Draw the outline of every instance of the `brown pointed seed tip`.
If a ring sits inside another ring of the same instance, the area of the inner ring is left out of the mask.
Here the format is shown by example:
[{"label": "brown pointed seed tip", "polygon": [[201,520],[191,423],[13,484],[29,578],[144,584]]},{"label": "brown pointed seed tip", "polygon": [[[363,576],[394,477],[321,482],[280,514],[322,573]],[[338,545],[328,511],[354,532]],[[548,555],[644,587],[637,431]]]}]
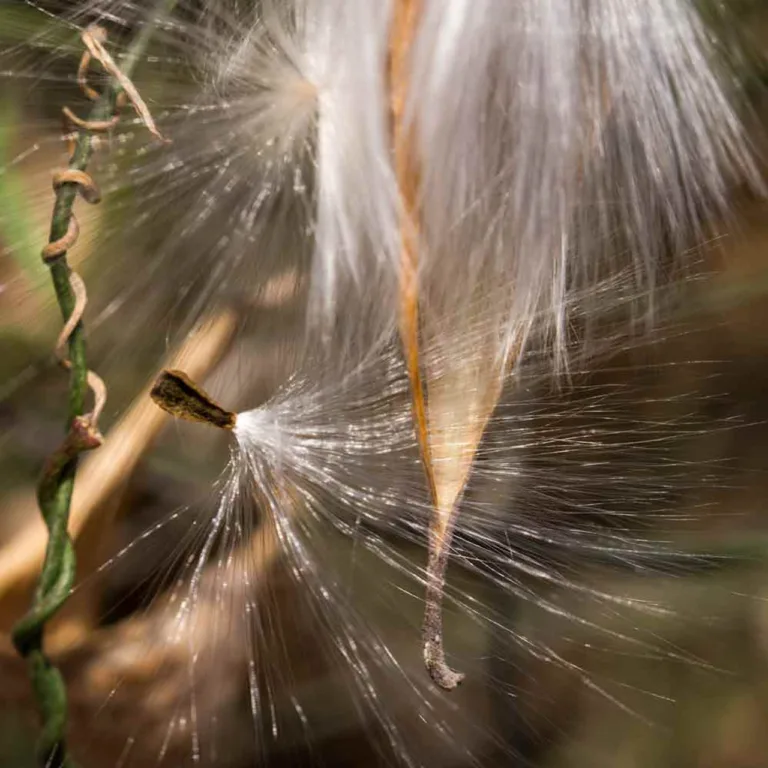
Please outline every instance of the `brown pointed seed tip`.
[{"label": "brown pointed seed tip", "polygon": [[465,677],[464,673],[457,672],[451,669],[444,660],[436,660],[432,661],[428,660],[426,663],[428,673],[435,684],[444,690],[451,691],[457,688],[463,681]]},{"label": "brown pointed seed tip", "polygon": [[188,378],[183,372],[176,370],[163,370],[158,377],[150,393],[152,400],[161,408],[173,416],[184,420],[208,424],[227,430],[232,430],[236,423],[236,414],[222,408],[203,390]]},{"label": "brown pointed seed tip", "polygon": [[443,644],[442,613],[441,607],[442,597],[442,585],[437,593],[432,589],[428,589],[422,632],[423,646],[423,660],[428,673],[435,684],[447,691],[453,691],[464,679],[464,674],[451,669],[446,662]]}]

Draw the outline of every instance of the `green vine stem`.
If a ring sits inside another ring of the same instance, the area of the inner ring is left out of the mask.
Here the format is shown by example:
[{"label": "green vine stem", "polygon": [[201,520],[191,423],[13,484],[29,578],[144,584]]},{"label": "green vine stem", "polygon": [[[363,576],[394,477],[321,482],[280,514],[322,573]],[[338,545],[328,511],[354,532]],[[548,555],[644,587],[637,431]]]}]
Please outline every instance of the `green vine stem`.
[{"label": "green vine stem", "polygon": [[[66,749],[67,695],[62,675],[46,656],[43,649],[44,627],[70,596],[75,576],[75,551],[67,529],[79,454],[101,444],[95,414],[84,414],[86,395],[95,375],[88,372],[83,324],[78,320],[67,334],[68,360],[64,363],[70,370],[66,439],[46,462],[37,490],[38,503],[48,531],[48,540],[41,573],[28,613],[14,626],[12,637],[16,649],[28,662],[31,681],[42,723],[37,750],[39,763],[46,768],[72,768],[75,764]],[[91,54],[81,67],[82,72],[90,58],[97,58],[112,75],[110,83],[96,100],[86,121],[76,121],[80,128],[67,171],[61,174],[62,181],[55,185],[56,193],[48,246],[44,253],[65,325],[69,323],[85,298],[78,296],[77,285],[66,257],[66,248],[73,243],[78,231],[72,208],[78,193],[89,199],[82,180],[94,150],[93,133],[115,122],[120,99],[127,96],[149,127],[146,108],[135,93],[125,92],[132,88],[128,79],[143,56],[156,27],[173,9],[178,0],[159,0],[153,13],[132,42],[117,73],[99,38],[83,38]]]}]

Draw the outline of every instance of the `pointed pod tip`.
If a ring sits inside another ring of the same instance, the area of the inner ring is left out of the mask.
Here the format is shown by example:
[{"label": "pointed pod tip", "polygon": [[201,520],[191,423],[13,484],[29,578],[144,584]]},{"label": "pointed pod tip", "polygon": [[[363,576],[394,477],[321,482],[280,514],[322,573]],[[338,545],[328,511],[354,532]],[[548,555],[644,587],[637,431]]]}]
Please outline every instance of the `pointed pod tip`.
[{"label": "pointed pod tip", "polygon": [[238,416],[233,412],[224,409],[182,371],[165,369],[161,372],[150,391],[150,396],[157,405],[172,416],[188,421],[208,424],[226,430],[233,430]]},{"label": "pointed pod tip", "polygon": [[457,688],[465,678],[464,674],[453,670],[444,662],[436,664],[427,667],[431,679],[441,688],[447,691],[451,691]]},{"label": "pointed pod tip", "polygon": [[424,646],[424,663],[428,673],[435,684],[447,691],[451,691],[458,687],[464,679],[465,675],[450,668],[446,662],[442,646],[442,639],[441,637],[435,642],[427,641]]}]

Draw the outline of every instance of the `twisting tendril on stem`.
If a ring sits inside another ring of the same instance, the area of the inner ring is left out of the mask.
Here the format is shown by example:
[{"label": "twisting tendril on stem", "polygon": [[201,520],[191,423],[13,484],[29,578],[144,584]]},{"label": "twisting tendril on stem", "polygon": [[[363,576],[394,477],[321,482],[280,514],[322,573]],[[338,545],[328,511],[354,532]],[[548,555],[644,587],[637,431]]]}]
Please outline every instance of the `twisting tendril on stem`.
[{"label": "twisting tendril on stem", "polygon": [[[69,596],[74,582],[76,558],[73,543],[68,533],[69,513],[79,454],[100,446],[102,441],[98,420],[106,401],[106,387],[100,377],[87,368],[82,318],[87,302],[87,293],[83,280],[68,264],[66,254],[79,237],[79,225],[72,209],[78,193],[89,204],[101,201],[98,187],[86,168],[95,148],[95,134],[111,130],[118,122],[120,108],[130,102],[149,131],[163,141],[145,104],[129,79],[130,73],[146,49],[152,30],[161,17],[172,10],[176,0],[161,0],[152,18],[131,45],[121,72],[104,47],[107,31],[95,25],[84,29],[82,40],[86,48],[78,68],[78,82],[85,95],[95,103],[87,119],[81,119],[65,106],[63,113],[66,123],[79,129],[75,140],[71,142],[69,167],[53,173],[53,188],[56,195],[48,244],[42,249],[42,258],[49,268],[64,322],[55,347],[57,357],[70,374],[67,434],[61,445],[46,461],[37,491],[38,503],[48,531],[48,540],[40,577],[29,610],[14,627],[12,636],[17,652],[28,661],[32,685],[42,721],[42,728],[37,747],[39,764],[48,768],[72,768],[75,764],[66,749],[67,699],[64,678],[43,651],[43,636],[46,623],[57,613]],[[87,73],[93,58],[111,75],[111,82],[101,94],[87,84]],[[85,395],[90,388],[94,399],[92,410],[85,412]]]}]

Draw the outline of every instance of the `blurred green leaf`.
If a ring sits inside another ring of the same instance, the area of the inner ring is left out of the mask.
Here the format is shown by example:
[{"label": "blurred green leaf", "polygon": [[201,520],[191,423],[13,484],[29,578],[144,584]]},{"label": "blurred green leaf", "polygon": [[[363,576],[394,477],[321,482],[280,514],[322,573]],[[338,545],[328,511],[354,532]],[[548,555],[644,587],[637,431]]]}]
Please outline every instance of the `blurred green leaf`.
[{"label": "blurred green leaf", "polygon": [[35,287],[42,284],[45,278],[45,268],[40,257],[40,245],[44,238],[29,215],[29,205],[21,177],[10,163],[12,159],[14,139],[19,123],[19,115],[10,98],[0,101],[0,244],[3,254],[12,257],[29,278]]}]

